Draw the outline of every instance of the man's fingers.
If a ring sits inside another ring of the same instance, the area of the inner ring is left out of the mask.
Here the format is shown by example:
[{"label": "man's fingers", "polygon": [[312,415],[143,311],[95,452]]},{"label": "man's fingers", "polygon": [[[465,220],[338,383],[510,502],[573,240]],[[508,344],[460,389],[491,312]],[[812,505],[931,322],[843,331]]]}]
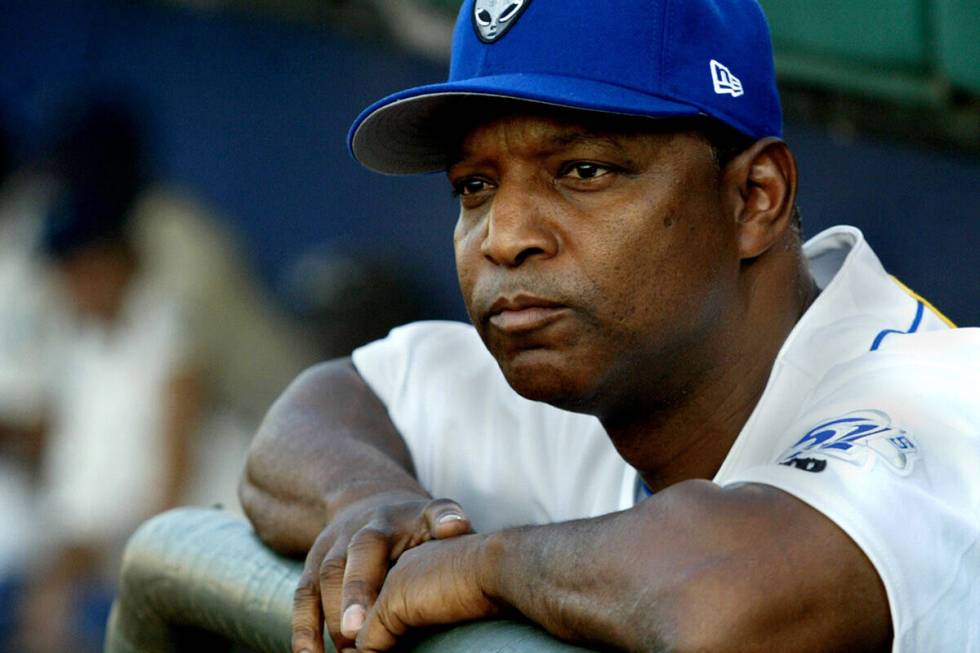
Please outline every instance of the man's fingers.
[{"label": "man's fingers", "polygon": [[394,624],[388,624],[387,613],[383,613],[382,606],[379,602],[369,614],[357,638],[357,650],[365,652],[384,651],[393,649],[397,643],[398,638],[406,633],[406,628],[398,621]]},{"label": "man's fingers", "polygon": [[357,532],[351,540],[347,548],[347,562],[343,582],[343,590],[341,632],[346,637],[354,639],[364,622],[368,610],[372,607],[387,573],[391,551],[389,534],[379,529],[368,526]]},{"label": "man's fingers", "polygon": [[292,653],[320,653],[324,651],[323,642],[324,632],[323,627],[324,621],[321,574],[324,553],[334,550],[338,533],[338,529],[329,527],[320,534],[307,555],[303,572],[294,595],[292,619]]},{"label": "man's fingers", "polygon": [[436,539],[442,539],[472,533],[472,527],[468,517],[459,504],[449,499],[437,499],[430,502],[424,510],[424,514],[431,536]]},{"label": "man's fingers", "polygon": [[342,635],[341,628],[342,597],[343,581],[346,565],[346,549],[345,542],[336,542],[322,560],[318,572],[320,602],[322,606],[322,618],[325,623],[326,628],[337,650],[341,650],[353,643],[353,638],[346,638]]},{"label": "man's fingers", "polygon": [[323,653],[322,636],[322,615],[320,607],[320,597],[317,580],[312,574],[304,573],[294,593],[292,619],[292,653]]},{"label": "man's fingers", "polygon": [[406,550],[430,539],[444,539],[472,532],[470,521],[458,503],[447,499],[368,507],[362,513],[372,520],[367,525],[355,514],[330,526],[321,534],[307,558],[307,566],[294,597],[293,626],[293,653],[323,653],[323,635],[328,634],[339,652],[350,648],[370,613],[387,575],[389,564]]}]

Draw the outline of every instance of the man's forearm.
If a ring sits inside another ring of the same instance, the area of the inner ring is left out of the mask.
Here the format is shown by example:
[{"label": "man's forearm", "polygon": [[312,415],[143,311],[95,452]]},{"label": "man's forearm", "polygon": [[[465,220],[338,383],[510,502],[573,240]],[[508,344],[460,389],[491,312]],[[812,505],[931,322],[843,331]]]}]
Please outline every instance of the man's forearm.
[{"label": "man's forearm", "polygon": [[482,582],[491,600],[516,610],[561,639],[610,649],[654,651],[669,650],[662,638],[669,626],[653,607],[659,593],[667,594],[666,579],[650,583],[651,566],[640,550],[642,539],[637,537],[637,524],[621,512],[601,517],[558,524],[509,529],[488,536],[484,548],[489,564]]},{"label": "man's forearm", "polygon": [[491,600],[512,607],[562,639],[629,651],[686,650],[886,650],[890,632],[888,603],[876,573],[858,548],[833,524],[807,506],[777,490],[760,486],[731,491],[701,483],[680,485],[635,508],[596,519],[502,531],[488,537],[483,546],[487,562],[481,583]]},{"label": "man's forearm", "polygon": [[429,497],[415,479],[410,455],[401,437],[390,420],[385,407],[364,382],[347,359],[322,364],[308,370],[291,385],[270,409],[251,446],[240,489],[240,497],[244,508],[263,540],[284,553],[301,553],[307,550],[328,521],[346,506],[374,495],[389,492],[410,496]]}]

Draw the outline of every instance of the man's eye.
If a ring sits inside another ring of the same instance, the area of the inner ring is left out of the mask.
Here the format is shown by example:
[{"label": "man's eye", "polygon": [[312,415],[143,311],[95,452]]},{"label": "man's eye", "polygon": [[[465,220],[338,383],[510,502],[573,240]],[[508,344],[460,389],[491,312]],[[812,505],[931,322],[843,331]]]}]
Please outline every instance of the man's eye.
[{"label": "man's eye", "polygon": [[561,175],[583,180],[592,179],[602,176],[611,172],[610,168],[597,163],[583,162],[576,162],[565,167]]},{"label": "man's eye", "polygon": [[486,190],[489,186],[488,182],[479,178],[466,178],[454,184],[454,193],[458,196],[467,196],[476,194]]}]

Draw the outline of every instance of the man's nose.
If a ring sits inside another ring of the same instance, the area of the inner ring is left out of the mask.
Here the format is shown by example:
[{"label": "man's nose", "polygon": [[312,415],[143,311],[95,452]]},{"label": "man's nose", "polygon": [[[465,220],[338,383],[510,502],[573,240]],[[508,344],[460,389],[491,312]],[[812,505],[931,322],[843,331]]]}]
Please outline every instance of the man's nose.
[{"label": "man's nose", "polygon": [[498,188],[486,221],[486,230],[481,247],[482,254],[495,264],[507,267],[518,267],[530,258],[550,258],[558,252],[559,241],[550,220],[546,217],[542,200],[523,188]]}]

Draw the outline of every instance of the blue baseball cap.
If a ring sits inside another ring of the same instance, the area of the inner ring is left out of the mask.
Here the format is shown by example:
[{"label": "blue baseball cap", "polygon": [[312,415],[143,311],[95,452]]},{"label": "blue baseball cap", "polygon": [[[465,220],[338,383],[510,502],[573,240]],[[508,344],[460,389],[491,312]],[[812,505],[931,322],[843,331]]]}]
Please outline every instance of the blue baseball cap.
[{"label": "blue baseball cap", "polygon": [[767,20],[757,0],[465,0],[455,25],[449,81],[400,91],[373,104],[360,114],[349,131],[348,144],[352,155],[365,166],[381,173],[402,174],[443,171],[452,144],[447,125],[488,104],[488,97],[584,111],[656,118],[706,116],[721,122],[750,137],[782,136],[782,118]]}]

